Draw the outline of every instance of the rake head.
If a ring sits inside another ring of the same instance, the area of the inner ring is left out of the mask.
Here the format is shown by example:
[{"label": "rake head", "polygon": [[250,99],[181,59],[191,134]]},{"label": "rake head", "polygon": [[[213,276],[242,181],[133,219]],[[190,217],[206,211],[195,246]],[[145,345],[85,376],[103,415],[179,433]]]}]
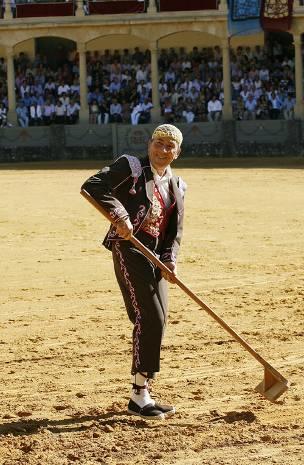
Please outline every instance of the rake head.
[{"label": "rake head", "polygon": [[282,394],[288,390],[289,386],[289,382],[283,376],[278,376],[271,371],[265,367],[264,370],[264,380],[254,389],[258,392],[264,397],[269,400],[273,402],[279,398]]}]

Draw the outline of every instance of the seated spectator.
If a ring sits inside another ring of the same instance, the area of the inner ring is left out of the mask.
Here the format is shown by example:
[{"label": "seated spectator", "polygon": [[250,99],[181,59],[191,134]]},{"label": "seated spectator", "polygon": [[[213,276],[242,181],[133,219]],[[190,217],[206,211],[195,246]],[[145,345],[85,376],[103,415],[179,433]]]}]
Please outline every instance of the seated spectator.
[{"label": "seated spectator", "polygon": [[80,95],[80,87],[79,78],[74,78],[72,85],[71,84],[70,89],[71,95]]},{"label": "seated spectator", "polygon": [[145,124],[150,122],[151,120],[151,110],[153,107],[153,105],[151,101],[148,97],[145,97],[143,102],[141,104],[141,110],[138,122],[140,124]]},{"label": "seated spectator", "polygon": [[122,118],[122,122],[126,124],[130,124],[131,116],[131,106],[129,102],[128,102],[126,98],[122,98],[121,106],[122,108],[122,113],[121,111]]},{"label": "seated spectator", "polygon": [[219,121],[220,117],[221,119],[222,111],[222,104],[215,94],[213,95],[211,99],[208,103],[208,113],[207,117],[209,122]]},{"label": "seated spectator", "polygon": [[262,120],[269,119],[269,107],[267,99],[265,95],[261,95],[257,102],[256,113],[256,118]]},{"label": "seated spectator", "polygon": [[72,98],[66,107],[66,122],[69,124],[74,124],[78,121],[79,117],[80,106],[78,102],[73,99]]},{"label": "seated spectator", "polygon": [[175,120],[175,115],[174,111],[170,98],[167,98],[164,102],[164,104],[162,110],[163,115],[165,124],[166,123],[173,123]]},{"label": "seated spectator", "polygon": [[130,118],[131,116],[131,124],[133,125],[137,125],[138,123],[139,118],[141,110],[141,103],[138,101],[136,105],[134,105],[134,106],[131,113]]},{"label": "seated spectator", "polygon": [[137,104],[133,109],[131,115],[131,121],[133,125],[149,123],[151,119],[151,110],[153,106],[151,102],[148,98],[145,98],[144,102],[140,103]]},{"label": "seated spectator", "polygon": [[66,92],[63,92],[59,98],[59,99],[62,103],[65,108],[66,111],[68,104],[69,106],[70,100],[69,94],[68,96],[66,93]]},{"label": "seated spectator", "polygon": [[55,120],[55,124],[64,124],[65,122],[66,109],[65,107],[59,99],[58,99],[55,106],[55,111],[54,113],[55,117],[54,122]]},{"label": "seated spectator", "polygon": [[282,104],[281,100],[280,99],[277,94],[273,91],[272,91],[269,96],[268,100],[269,104],[269,110],[270,118],[273,119],[278,119],[280,115]]},{"label": "seated spectator", "polygon": [[55,108],[54,104],[48,99],[46,99],[45,103],[42,107],[42,109],[43,121],[45,125],[49,125],[53,122],[54,118]]},{"label": "seated spectator", "polygon": [[[177,103],[173,105],[174,113],[175,117],[174,121],[177,122],[183,122],[183,113],[185,109],[185,102],[183,96],[180,96],[178,99]],[[172,99],[171,101],[173,101]]]},{"label": "seated spectator", "polygon": [[294,118],[294,114],[295,100],[291,94],[289,93],[287,97],[284,100],[282,104],[282,108],[285,121],[286,120],[293,120]]},{"label": "seated spectator", "polygon": [[116,97],[114,97],[111,104],[110,105],[110,122],[113,123],[121,123],[122,121],[122,109],[121,105],[118,101]]},{"label": "seated spectator", "polygon": [[97,119],[100,112],[99,106],[97,101],[95,98],[90,105],[89,103],[89,123],[92,124],[97,124]]},{"label": "seated spectator", "polygon": [[0,126],[1,128],[6,127],[7,123],[7,109],[2,101],[1,103],[0,101]]},{"label": "seated spectator", "polygon": [[188,104],[188,105],[186,104],[185,108],[182,113],[183,118],[186,123],[191,123],[194,121],[195,115],[194,111],[192,106]]},{"label": "seated spectator", "polygon": [[112,93],[118,93],[120,91],[121,85],[121,84],[117,76],[113,76],[112,81],[110,83],[109,87],[109,91]]},{"label": "seated spectator", "polygon": [[24,105],[23,101],[19,101],[21,102],[18,102],[16,107],[17,119],[18,124],[22,127],[28,127],[29,123],[28,110],[26,106]]},{"label": "seated spectator", "polygon": [[62,80],[61,80],[57,90],[57,94],[59,97],[63,94],[69,95],[70,91],[70,86]]},{"label": "seated spectator", "polygon": [[97,119],[97,123],[100,124],[108,124],[110,119],[109,110],[106,104],[107,103],[102,102],[99,106],[99,113]]},{"label": "seated spectator", "polygon": [[207,105],[204,93],[201,93],[201,94],[197,102],[196,102],[195,121],[201,122],[206,121],[207,121]]},{"label": "seated spectator", "polygon": [[33,102],[30,106],[29,111],[29,124],[30,126],[41,125],[43,122],[42,110],[41,105],[38,104]]},{"label": "seated spectator", "polygon": [[249,120],[251,119],[254,120],[256,119],[256,114],[257,102],[253,95],[251,94],[249,94],[247,99],[245,101],[245,108],[244,119]]},{"label": "seated spectator", "polygon": [[245,109],[245,104],[243,98],[240,96],[238,96],[233,108],[234,118],[239,121],[243,120],[244,119]]}]

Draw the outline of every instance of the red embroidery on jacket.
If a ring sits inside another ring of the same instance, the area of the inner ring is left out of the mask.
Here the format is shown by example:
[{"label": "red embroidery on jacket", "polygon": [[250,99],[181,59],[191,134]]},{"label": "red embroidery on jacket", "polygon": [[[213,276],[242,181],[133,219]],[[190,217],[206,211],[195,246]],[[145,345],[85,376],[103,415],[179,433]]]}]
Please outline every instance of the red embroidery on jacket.
[{"label": "red embroidery on jacket", "polygon": [[165,231],[167,225],[174,206],[176,202],[175,199],[168,209],[166,207],[162,197],[156,185],[155,184],[154,189],[152,203],[142,227],[142,230],[148,234],[154,237],[158,237],[161,233]]},{"label": "red embroidery on jacket", "polygon": [[145,215],[146,207],[144,205],[140,205],[135,218],[133,222],[133,226],[135,230],[139,225],[141,220],[144,216]]}]

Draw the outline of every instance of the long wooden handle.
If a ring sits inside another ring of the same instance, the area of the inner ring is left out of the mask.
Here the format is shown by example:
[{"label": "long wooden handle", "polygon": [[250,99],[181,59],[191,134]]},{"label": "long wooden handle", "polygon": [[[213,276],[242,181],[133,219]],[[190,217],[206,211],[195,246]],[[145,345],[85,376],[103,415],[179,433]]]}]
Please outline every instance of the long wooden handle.
[{"label": "long wooden handle", "polygon": [[[133,235],[129,240],[154,264],[162,270],[169,274],[173,282],[177,284],[183,291],[201,307],[215,320],[238,342],[260,363],[268,370],[272,372],[276,377],[285,383],[288,381],[258,353],[237,333],[219,316],[204,302],[196,295],[163,263],[146,247]],[[81,195],[85,198],[101,213],[112,223],[114,223],[113,219],[105,209],[86,191],[82,188]]]}]

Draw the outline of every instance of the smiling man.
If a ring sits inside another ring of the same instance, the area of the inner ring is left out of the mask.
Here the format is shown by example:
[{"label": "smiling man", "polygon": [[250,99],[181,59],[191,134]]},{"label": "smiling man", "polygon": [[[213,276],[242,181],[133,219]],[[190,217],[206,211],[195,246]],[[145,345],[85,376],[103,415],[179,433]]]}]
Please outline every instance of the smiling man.
[{"label": "smiling man", "polygon": [[146,419],[162,419],[175,413],[175,407],[156,403],[149,395],[149,379],[153,379],[160,368],[160,357],[161,345],[167,318],[167,281],[170,277],[164,274],[128,240],[134,235],[175,273],[177,257],[182,235],[185,184],[180,177],[173,175],[170,165],[180,154],[183,137],[181,131],[173,125],[163,124],[155,128],[148,146],[148,157],[140,159],[129,155],[123,155],[112,164],[88,179],[82,186],[110,215],[115,222],[110,228],[103,242],[104,246],[112,252],[115,273],[124,301],[128,316],[133,325],[132,385],[131,396],[128,406],[128,412]]}]

